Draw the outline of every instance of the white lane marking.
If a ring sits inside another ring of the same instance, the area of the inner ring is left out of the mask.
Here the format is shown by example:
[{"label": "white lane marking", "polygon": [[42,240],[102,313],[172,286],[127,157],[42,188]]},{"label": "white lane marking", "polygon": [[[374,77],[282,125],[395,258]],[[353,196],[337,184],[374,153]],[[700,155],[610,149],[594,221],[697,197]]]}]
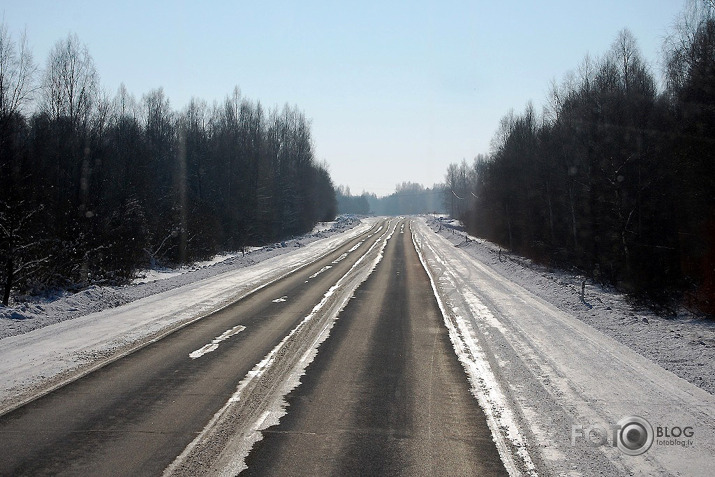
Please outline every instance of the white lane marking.
[{"label": "white lane marking", "polygon": [[195,359],[199,358],[206,354],[214,351],[218,348],[220,343],[239,333],[244,330],[245,330],[245,326],[241,325],[238,325],[226,331],[219,336],[212,340],[212,342],[206,345],[201,348],[190,353],[189,356],[190,358]]},{"label": "white lane marking", "polygon": [[[322,268],[317,272],[310,276],[309,275],[309,279],[312,279],[316,277],[322,273],[332,268],[332,266],[328,265]],[[306,282],[307,284],[307,281]]]},{"label": "white lane marking", "polygon": [[[335,260],[331,263],[335,264],[339,263],[347,257],[349,253],[353,252],[359,248],[364,242],[364,239],[352,247],[345,253],[341,255]],[[319,271],[308,277],[310,279],[316,278],[319,275],[332,268],[332,265],[327,265],[319,270]]]},{"label": "white lane marking", "polygon": [[338,258],[331,263],[336,264],[340,262],[345,259],[348,255],[348,253],[344,253],[338,257]]},{"label": "white lane marking", "polygon": [[272,300],[273,303],[281,303],[287,301],[288,296],[282,296],[282,297]]},{"label": "white lane marking", "polygon": [[356,250],[364,243],[364,240],[359,242],[348,250],[348,253],[350,253]]}]

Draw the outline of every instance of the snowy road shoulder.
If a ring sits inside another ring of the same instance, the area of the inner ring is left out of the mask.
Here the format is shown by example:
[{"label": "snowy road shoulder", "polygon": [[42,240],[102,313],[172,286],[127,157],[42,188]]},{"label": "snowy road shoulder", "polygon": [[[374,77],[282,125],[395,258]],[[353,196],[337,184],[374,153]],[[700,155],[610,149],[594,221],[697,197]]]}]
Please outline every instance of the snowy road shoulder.
[{"label": "snowy road shoulder", "polygon": [[40,392],[45,392],[117,358],[146,343],[157,339],[178,327],[207,315],[261,287],[315,260],[369,229],[376,220],[369,218],[353,229],[309,244],[283,255],[270,258],[255,265],[223,273],[143,298],[118,307],[60,322],[0,340],[0,374],[4,377],[0,383],[0,413],[14,407]]},{"label": "snowy road shoulder", "polygon": [[[422,220],[414,220],[415,239],[449,320],[454,324],[453,339],[480,403],[495,422],[498,435],[510,448],[519,472],[530,473],[529,456],[538,474],[553,475],[709,475],[715,456],[715,399],[711,394],[683,380],[627,347],[540,298],[494,271],[432,231]],[[648,451],[632,457],[618,448],[618,426],[628,416],[641,416],[652,426],[648,431],[653,439]]]}]

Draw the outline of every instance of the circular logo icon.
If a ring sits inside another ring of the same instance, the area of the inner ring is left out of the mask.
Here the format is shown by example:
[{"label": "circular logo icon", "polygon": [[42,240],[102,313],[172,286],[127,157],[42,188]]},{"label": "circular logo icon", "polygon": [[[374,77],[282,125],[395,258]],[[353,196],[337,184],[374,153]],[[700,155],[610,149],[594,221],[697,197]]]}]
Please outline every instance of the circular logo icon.
[{"label": "circular logo icon", "polygon": [[650,423],[645,419],[638,416],[626,416],[618,422],[619,429],[617,437],[617,447],[624,453],[631,456],[635,456],[643,454],[651,447],[654,437],[653,429]]}]

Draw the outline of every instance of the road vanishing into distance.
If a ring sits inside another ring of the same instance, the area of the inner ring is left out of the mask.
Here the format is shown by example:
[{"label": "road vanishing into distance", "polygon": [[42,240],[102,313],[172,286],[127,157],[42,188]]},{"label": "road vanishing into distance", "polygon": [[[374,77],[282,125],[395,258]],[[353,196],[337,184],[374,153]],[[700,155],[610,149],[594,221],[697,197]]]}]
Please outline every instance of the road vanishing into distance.
[{"label": "road vanishing into distance", "polygon": [[273,475],[506,475],[484,416],[456,356],[427,275],[414,248],[409,219],[386,219],[314,262],[220,310],[0,417],[0,475],[201,475],[214,474]]}]

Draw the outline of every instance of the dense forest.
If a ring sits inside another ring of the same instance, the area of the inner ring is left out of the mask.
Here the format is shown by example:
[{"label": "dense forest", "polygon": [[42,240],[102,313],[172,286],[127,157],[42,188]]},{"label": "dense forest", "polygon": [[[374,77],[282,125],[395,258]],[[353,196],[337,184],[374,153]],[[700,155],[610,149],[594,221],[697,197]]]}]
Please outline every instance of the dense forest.
[{"label": "dense forest", "polygon": [[327,168],[314,159],[309,122],[299,110],[289,107],[265,111],[260,104],[241,97],[238,89],[214,106],[194,98],[183,111],[173,111],[162,89],[152,90],[137,101],[122,85],[113,99],[100,91],[98,72],[87,49],[74,34],[55,44],[42,71],[35,64],[25,36],[15,39],[3,24],[0,28],[0,275],[3,303],[7,305],[11,289],[23,294],[56,287],[71,288],[96,283],[120,283],[130,279],[137,268],[157,264],[179,264],[206,257],[223,250],[239,250],[249,244],[259,244],[310,231],[316,222],[334,219],[336,212],[335,192]]},{"label": "dense forest", "polygon": [[339,186],[336,191],[337,195],[338,212],[342,214],[383,215],[393,216],[402,215],[434,213],[441,213],[445,212],[442,199],[443,185],[435,185],[431,188],[413,182],[404,182],[396,186],[395,192],[383,197],[379,197],[373,193],[365,193],[355,196],[351,195],[349,187]]},{"label": "dense forest", "polygon": [[635,37],[624,29],[604,56],[598,59],[586,58],[576,72],[567,75],[562,84],[552,86],[548,106],[540,116],[530,104],[522,114],[509,113],[504,117],[494,138],[489,156],[480,156],[470,166],[466,162],[450,165],[446,177],[445,206],[454,216],[462,219],[469,231],[543,263],[576,268],[597,281],[608,283],[667,306],[681,300],[687,305],[713,314],[715,310],[715,17],[710,2],[691,2],[678,20],[664,46],[664,79],[659,82],[640,54]]},{"label": "dense forest", "polygon": [[367,200],[368,194],[364,193],[360,195],[352,195],[349,187],[341,185],[336,188],[336,193],[337,209],[339,214],[347,214],[366,215],[370,214],[370,205]]}]

